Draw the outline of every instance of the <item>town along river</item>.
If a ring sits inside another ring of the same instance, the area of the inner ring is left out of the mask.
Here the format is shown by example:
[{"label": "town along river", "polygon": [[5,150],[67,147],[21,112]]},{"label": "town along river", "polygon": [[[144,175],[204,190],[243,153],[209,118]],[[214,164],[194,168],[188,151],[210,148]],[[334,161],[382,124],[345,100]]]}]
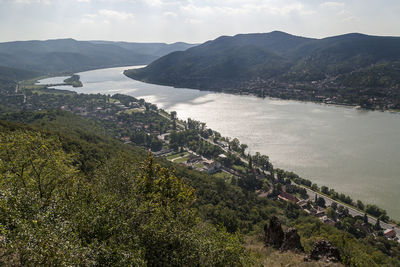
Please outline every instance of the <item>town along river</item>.
[{"label": "town along river", "polygon": [[[359,199],[366,203],[376,204],[387,210],[390,216],[400,220],[400,206],[398,200],[400,185],[400,114],[374,111],[361,111],[354,108],[311,103],[217,93],[188,89],[181,89],[138,82],[123,75],[123,70],[130,68],[128,67],[95,70],[79,73],[84,87],[70,89],[82,93],[95,93],[110,94],[121,93],[144,99],[168,111],[177,111],[178,117],[182,119],[192,118],[206,123],[208,127],[220,132],[223,136],[236,137],[243,143],[248,144],[250,153],[259,152],[269,156],[274,166],[292,171],[320,185],[324,185],[351,196],[355,200]],[[64,85],[61,89],[67,89]]]}]

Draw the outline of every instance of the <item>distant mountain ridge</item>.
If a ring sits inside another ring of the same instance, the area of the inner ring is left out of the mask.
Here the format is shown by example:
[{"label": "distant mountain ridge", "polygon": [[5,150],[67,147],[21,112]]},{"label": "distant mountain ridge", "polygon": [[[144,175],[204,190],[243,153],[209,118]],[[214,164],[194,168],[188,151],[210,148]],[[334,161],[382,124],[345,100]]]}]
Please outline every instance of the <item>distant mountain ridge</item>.
[{"label": "distant mountain ridge", "polygon": [[37,41],[21,41],[0,43],[0,66],[31,70],[41,73],[74,72],[98,68],[128,65],[147,64],[161,56],[165,55],[173,51],[184,50],[193,46],[192,44],[180,43],[171,44],[155,43],[138,43],[99,41],[79,41],[72,39],[53,39],[55,40]]},{"label": "distant mountain ridge", "polygon": [[146,55],[150,55],[160,57],[176,51],[182,51],[197,45],[195,44],[191,44],[183,42],[177,42],[169,44],[165,43],[147,43],[125,42],[101,41],[90,41],[91,43],[98,44],[109,44],[116,45],[122,48],[133,51],[140,54]]},{"label": "distant mountain ridge", "polygon": [[[354,104],[364,101],[370,101],[379,92],[382,97],[395,99],[399,95],[400,75],[400,37],[380,37],[354,33],[320,39],[308,38],[292,35],[283,32],[275,31],[270,33],[240,34],[233,36],[223,36],[186,50],[172,53],[158,59],[144,68],[124,72],[129,77],[147,82],[173,86],[220,91],[253,93],[261,95],[267,95],[305,100],[332,99],[338,99],[337,103]],[[345,92],[342,87],[350,87],[361,89],[366,87],[380,90],[365,95],[359,92]],[[292,92],[286,89],[293,86]]]}]

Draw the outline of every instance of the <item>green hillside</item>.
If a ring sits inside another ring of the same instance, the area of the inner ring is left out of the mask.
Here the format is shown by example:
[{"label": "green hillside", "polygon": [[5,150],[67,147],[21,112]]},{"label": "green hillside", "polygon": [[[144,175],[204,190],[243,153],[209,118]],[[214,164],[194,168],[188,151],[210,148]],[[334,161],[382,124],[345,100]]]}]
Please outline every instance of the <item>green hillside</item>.
[{"label": "green hillside", "polygon": [[147,64],[161,56],[173,51],[184,50],[194,45],[182,43],[170,44],[148,44],[132,43],[79,41],[72,39],[54,39],[56,40],[36,41],[24,41],[0,43],[0,66],[3,66],[35,71],[43,74],[65,72],[71,73],[85,70],[118,66],[136,65]]},{"label": "green hillside", "polygon": [[[237,93],[244,92],[251,93],[262,96],[268,95],[277,97],[358,105],[370,101],[371,106],[378,108],[395,108],[399,106],[400,84],[397,78],[400,74],[397,66],[400,61],[400,37],[382,37],[357,34],[349,34],[321,39],[314,39],[295,36],[280,32],[272,32],[263,34],[242,34],[231,37],[224,36],[189,49],[185,51],[175,52],[156,60],[145,68],[126,71],[125,74],[129,77],[151,83],[182,87]],[[373,82],[378,71],[381,82]],[[362,92],[367,89],[368,93]]]},{"label": "green hillside", "polygon": [[6,67],[1,67],[0,65],[0,96],[9,95],[15,94],[17,83],[19,81],[20,81],[32,78],[38,76],[38,73],[33,71],[29,71],[18,69]]}]

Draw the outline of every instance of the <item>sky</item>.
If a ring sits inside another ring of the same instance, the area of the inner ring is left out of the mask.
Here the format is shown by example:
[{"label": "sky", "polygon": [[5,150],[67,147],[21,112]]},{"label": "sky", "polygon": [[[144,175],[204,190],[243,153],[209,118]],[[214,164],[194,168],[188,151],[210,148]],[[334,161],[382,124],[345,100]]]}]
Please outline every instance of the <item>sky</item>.
[{"label": "sky", "polygon": [[0,42],[20,40],[39,40],[63,38],[73,38],[79,40],[103,40],[141,42],[165,42],[170,43],[181,41],[192,43],[199,43],[216,38],[222,35],[234,35],[240,33],[268,32],[278,30],[301,36],[320,38],[352,32],[358,32],[371,35],[400,36],[400,0],[353,0],[343,1],[304,0],[169,0],[0,0]]}]

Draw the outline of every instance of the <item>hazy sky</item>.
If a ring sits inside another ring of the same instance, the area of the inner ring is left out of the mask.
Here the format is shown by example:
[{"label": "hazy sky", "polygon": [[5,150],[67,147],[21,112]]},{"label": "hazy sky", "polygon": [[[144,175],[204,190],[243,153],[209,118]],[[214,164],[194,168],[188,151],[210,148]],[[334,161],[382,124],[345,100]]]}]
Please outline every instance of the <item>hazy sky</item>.
[{"label": "hazy sky", "polygon": [[223,35],[233,35],[239,33],[262,32],[269,32],[275,30],[281,30],[292,34],[310,37],[323,37],[352,32],[359,32],[368,34],[400,36],[400,0],[360,0],[338,1],[310,0],[155,0],[0,0],[0,41],[65,38],[69,37],[80,40],[113,40],[147,42],[173,42],[177,41],[196,42],[202,42]]}]

